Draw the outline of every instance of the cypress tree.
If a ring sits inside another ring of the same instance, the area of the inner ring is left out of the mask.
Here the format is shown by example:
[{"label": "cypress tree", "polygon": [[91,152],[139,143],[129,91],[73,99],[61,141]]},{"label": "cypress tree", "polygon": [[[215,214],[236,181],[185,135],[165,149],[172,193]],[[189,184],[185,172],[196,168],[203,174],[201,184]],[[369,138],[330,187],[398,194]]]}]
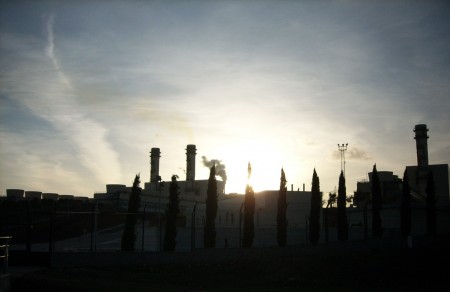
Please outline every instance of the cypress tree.
[{"label": "cypress tree", "polygon": [[141,188],[139,187],[140,181],[140,176],[138,173],[135,177],[132,188],[132,191],[129,198],[128,209],[123,235],[122,234],[121,247],[122,251],[134,251],[136,238],[135,231],[135,227],[137,219],[137,213],[139,209],[140,201]]},{"label": "cypress tree", "polygon": [[164,242],[164,251],[174,251],[176,244],[176,235],[177,233],[176,228],[176,224],[177,218],[179,211],[179,193],[178,189],[179,189],[177,181],[178,175],[173,175],[171,179],[170,187],[169,192],[169,202],[167,206],[166,215],[166,226]]},{"label": "cypress tree", "polygon": [[282,167],[281,172],[280,185],[278,201],[277,216],[277,237],[278,245],[282,247],[286,245],[287,239],[287,222],[286,217],[287,201],[286,194],[287,196],[287,191],[285,173]]},{"label": "cypress tree", "polygon": [[410,235],[411,231],[411,201],[409,181],[407,171],[407,169],[405,169],[403,179],[402,193],[402,197],[400,209],[401,224],[401,233],[402,237],[407,237]]},{"label": "cypress tree", "polygon": [[208,185],[206,203],[206,216],[204,232],[204,248],[214,248],[216,241],[215,221],[217,214],[218,205],[217,196],[217,182],[215,176],[216,175],[215,170],[215,165],[212,165],[210,172],[210,176],[208,181]]},{"label": "cypress tree", "polygon": [[251,186],[247,184],[245,193],[244,202],[244,220],[242,246],[247,248],[252,246],[253,241],[254,237],[254,221],[255,203],[255,199],[254,192]]},{"label": "cypress tree", "polygon": [[312,177],[311,200],[310,218],[309,233],[309,239],[312,245],[317,244],[320,236],[320,214],[322,207],[322,194],[320,191],[320,187],[319,176],[318,178],[315,168]]},{"label": "cypress tree", "polygon": [[435,189],[434,180],[434,176],[431,170],[428,173],[427,178],[427,182],[426,191],[427,195],[426,200],[427,225],[427,234],[431,236],[432,236],[436,235],[437,231],[436,207]]},{"label": "cypress tree", "polygon": [[342,170],[339,177],[339,182],[337,202],[337,226],[338,240],[343,241],[349,240],[348,239],[348,226],[346,210],[346,193],[345,178]]},{"label": "cypress tree", "polygon": [[375,163],[373,167],[372,178],[372,187],[371,185],[372,191],[372,232],[374,237],[381,237],[383,232],[381,216],[380,212],[382,207],[382,203],[380,183],[378,174]]}]

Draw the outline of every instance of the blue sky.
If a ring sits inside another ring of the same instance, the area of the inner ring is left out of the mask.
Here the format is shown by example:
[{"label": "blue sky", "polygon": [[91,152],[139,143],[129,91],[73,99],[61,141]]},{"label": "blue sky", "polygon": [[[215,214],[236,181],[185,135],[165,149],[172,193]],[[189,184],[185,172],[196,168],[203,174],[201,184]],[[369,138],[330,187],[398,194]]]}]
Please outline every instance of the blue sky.
[{"label": "blue sky", "polygon": [[337,186],[340,169],[337,143],[349,143],[346,164],[347,190],[350,194],[376,162],[378,170],[390,170],[401,176],[406,165],[414,165],[416,161],[413,129],[415,124],[426,123],[430,129],[429,150],[430,163],[450,163],[450,6],[447,2],[419,1],[91,1],[11,1],[0,3],[0,189],[13,188],[89,196],[103,190],[106,183],[131,184],[134,175],[140,171],[143,183],[149,180],[149,152],[152,147],[161,147],[160,173],[166,181],[174,173],[184,179],[186,144],[196,144],[198,149],[196,178],[208,179],[208,169],[202,166],[201,157],[222,160],[228,175],[227,192],[242,192],[245,187],[248,161],[253,164],[253,179],[256,190],[279,188],[280,168],[284,167],[289,186],[310,189],[314,166],[320,178],[322,191],[329,192]]}]

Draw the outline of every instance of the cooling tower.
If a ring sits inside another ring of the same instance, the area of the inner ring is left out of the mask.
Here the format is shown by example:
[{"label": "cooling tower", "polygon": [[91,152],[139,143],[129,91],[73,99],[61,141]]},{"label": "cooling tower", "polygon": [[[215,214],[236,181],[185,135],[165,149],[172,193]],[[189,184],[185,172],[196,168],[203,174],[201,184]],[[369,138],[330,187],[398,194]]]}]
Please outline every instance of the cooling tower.
[{"label": "cooling tower", "polygon": [[40,200],[42,195],[42,192],[36,191],[25,191],[25,198],[31,200],[36,199]]},{"label": "cooling tower", "polygon": [[42,195],[42,199],[49,200],[57,201],[56,200],[58,199],[59,195],[56,193],[43,193]]},{"label": "cooling tower", "polygon": [[6,190],[7,194],[7,198],[14,199],[22,199],[24,195],[24,190],[20,189],[8,189]]}]

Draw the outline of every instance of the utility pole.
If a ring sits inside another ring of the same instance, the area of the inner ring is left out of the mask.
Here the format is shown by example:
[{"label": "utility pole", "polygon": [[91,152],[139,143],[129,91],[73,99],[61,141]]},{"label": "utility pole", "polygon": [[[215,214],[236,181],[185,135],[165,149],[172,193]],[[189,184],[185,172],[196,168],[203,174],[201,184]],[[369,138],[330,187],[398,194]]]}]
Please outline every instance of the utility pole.
[{"label": "utility pole", "polygon": [[338,150],[340,151],[341,165],[341,170],[343,173],[345,178],[345,163],[346,165],[345,158],[345,152],[347,149],[348,143],[344,144],[337,144],[338,146]]},{"label": "utility pole", "polygon": [[161,216],[161,199],[162,191],[164,187],[164,180],[163,182],[161,176],[159,176],[158,175],[156,184],[159,192],[158,201],[158,244],[158,250],[161,251],[162,251],[162,235]]}]

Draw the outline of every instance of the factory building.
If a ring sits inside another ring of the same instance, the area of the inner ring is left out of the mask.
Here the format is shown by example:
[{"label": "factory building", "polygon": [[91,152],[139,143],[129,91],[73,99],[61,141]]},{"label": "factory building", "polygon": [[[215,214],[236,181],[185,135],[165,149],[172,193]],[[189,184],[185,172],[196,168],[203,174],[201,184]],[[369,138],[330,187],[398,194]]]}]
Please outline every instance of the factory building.
[{"label": "factory building", "polygon": [[429,130],[425,124],[417,124],[414,130],[415,134],[417,158],[417,166],[406,166],[409,181],[412,191],[412,195],[421,198],[425,201],[426,195],[427,177],[430,170],[434,177],[435,190],[436,196],[436,201],[438,205],[443,204],[448,204],[450,199],[449,182],[449,168],[448,164],[443,164],[429,165],[428,154],[428,146],[427,141],[429,137],[427,133]]},{"label": "factory building", "polygon": [[[427,133],[429,131],[426,125],[422,124],[418,124],[414,128],[416,144],[417,162],[417,166],[406,166],[411,193],[412,198],[414,202],[421,203],[425,202],[426,198],[427,177],[430,170],[434,176],[434,180],[437,205],[447,205],[450,199],[449,182],[449,168],[448,164],[440,164],[430,165],[428,161],[428,148],[427,141],[429,137]],[[402,179],[399,178],[390,171],[378,171],[383,201],[383,205],[395,204],[399,204],[402,192]],[[354,200],[355,206],[362,206],[370,198],[372,181],[372,172],[368,173],[369,179],[357,183],[357,190],[354,194]]]},{"label": "factory building", "polygon": [[[197,247],[202,247],[203,229],[205,221],[206,197],[208,185],[208,179],[202,180],[197,179],[195,175],[197,149],[195,145],[186,145],[186,175],[185,180],[177,181],[180,194],[180,222],[185,222],[179,231],[179,244],[181,249],[189,249],[185,244],[190,242],[189,235],[183,235],[192,228],[196,228]],[[243,219],[240,215],[243,210],[244,194],[225,194],[225,182],[218,178],[217,182],[218,200],[218,208],[215,222],[218,245],[226,241],[229,247],[237,247],[239,243],[238,239],[240,219]],[[255,241],[254,246],[272,246],[277,244],[276,240],[277,210],[278,190],[264,191],[255,193]],[[165,182],[161,188],[160,165],[161,153],[160,148],[151,148],[150,157],[150,182],[145,182],[141,194],[141,201],[140,208],[152,217],[159,214],[163,217],[167,206],[169,194],[169,182]],[[291,244],[303,242],[307,239],[305,231],[309,214],[311,193],[307,191],[294,191],[291,185],[291,191],[287,191],[288,209],[287,207],[288,234]],[[106,193],[98,193],[93,196],[97,201],[108,202],[122,209],[126,209],[131,191],[131,187],[118,184],[108,184]]]},{"label": "factory building", "polygon": [[[378,171],[379,180],[382,199],[383,204],[387,204],[398,203],[402,193],[402,180],[396,175],[394,175],[392,171]],[[373,179],[373,173],[369,171],[368,175],[369,179],[357,182],[357,189],[354,193],[354,197],[353,202],[355,207],[363,206],[370,197]]]}]

